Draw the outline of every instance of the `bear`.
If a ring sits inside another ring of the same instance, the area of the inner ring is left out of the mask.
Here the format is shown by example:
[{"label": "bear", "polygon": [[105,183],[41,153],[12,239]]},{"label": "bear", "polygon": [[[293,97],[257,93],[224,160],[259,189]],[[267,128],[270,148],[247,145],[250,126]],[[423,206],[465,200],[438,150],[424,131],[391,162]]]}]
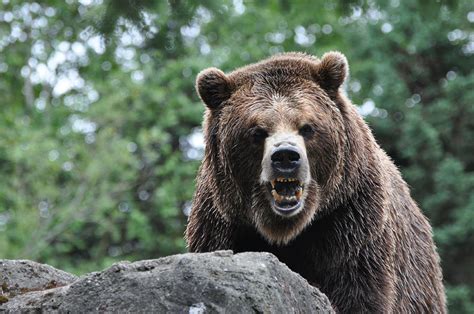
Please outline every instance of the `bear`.
[{"label": "bear", "polygon": [[394,163],[377,143],[370,129],[346,95],[342,87],[348,75],[349,68],[346,57],[341,52],[331,51],[319,58],[303,53],[284,53],[237,69],[227,74],[216,68],[208,68],[199,73],[196,80],[197,93],[206,107],[203,124],[205,152],[197,177],[194,197],[185,236],[190,253],[230,249],[235,252],[260,251],[273,253],[282,262],[328,296],[335,310],[341,313],[446,313],[446,302],[439,257],[432,237],[431,226],[411,196],[408,187]]}]

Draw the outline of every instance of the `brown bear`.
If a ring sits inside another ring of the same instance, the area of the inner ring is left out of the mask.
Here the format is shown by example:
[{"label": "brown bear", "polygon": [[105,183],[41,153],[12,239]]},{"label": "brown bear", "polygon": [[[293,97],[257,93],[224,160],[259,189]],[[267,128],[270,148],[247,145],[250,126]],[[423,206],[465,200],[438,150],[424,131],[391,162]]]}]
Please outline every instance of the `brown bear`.
[{"label": "brown bear", "polygon": [[207,108],[203,126],[206,146],[204,158],[197,179],[197,187],[186,233],[189,250],[194,253],[226,249],[237,251],[266,251],[272,253],[328,296],[337,312],[345,313],[446,313],[445,296],[440,266],[429,223],[411,197],[407,186],[393,162],[376,142],[370,130],[354,106],[343,93],[341,86],[348,74],[348,65],[345,56],[337,52],[329,52],[320,59],[302,53],[286,53],[244,67],[227,74],[216,68],[205,69],[197,76],[197,92]]}]

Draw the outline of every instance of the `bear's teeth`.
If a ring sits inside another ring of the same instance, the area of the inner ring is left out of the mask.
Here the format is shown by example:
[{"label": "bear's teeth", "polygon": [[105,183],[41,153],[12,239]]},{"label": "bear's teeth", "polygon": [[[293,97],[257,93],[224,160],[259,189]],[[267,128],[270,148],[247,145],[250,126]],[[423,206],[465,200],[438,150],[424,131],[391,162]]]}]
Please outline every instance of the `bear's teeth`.
[{"label": "bear's teeth", "polygon": [[292,182],[299,181],[295,178],[286,178],[281,177],[277,178],[278,179],[271,181],[274,182]]},{"label": "bear's teeth", "polygon": [[302,195],[302,186],[300,186],[296,189],[295,194],[296,199],[300,199]]},{"label": "bear's teeth", "polygon": [[282,202],[280,201],[284,198],[283,197],[279,195],[276,191],[277,190],[272,190],[272,194],[274,198],[277,202]]},{"label": "bear's teeth", "polygon": [[292,201],[297,201],[298,199],[298,197],[296,196],[292,196],[280,195],[276,190],[272,190],[272,195],[276,202],[280,203],[283,201],[291,202]]}]

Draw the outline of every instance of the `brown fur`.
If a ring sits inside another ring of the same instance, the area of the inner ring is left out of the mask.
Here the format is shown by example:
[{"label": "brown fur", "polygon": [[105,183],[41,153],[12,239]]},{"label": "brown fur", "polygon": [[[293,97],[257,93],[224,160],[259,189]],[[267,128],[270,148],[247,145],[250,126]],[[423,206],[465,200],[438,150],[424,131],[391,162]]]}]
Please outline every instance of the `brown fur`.
[{"label": "brown fur", "polygon": [[[274,253],[279,259],[327,294],[336,309],[343,313],[372,312],[395,313],[445,313],[445,298],[439,261],[432,238],[431,227],[411,197],[407,186],[394,164],[376,142],[371,132],[352,104],[339,89],[349,72],[346,60],[342,54],[332,51],[320,59],[299,53],[283,54],[237,70],[227,75],[217,69],[204,70],[197,78],[197,90],[207,108],[204,123],[206,151],[197,179],[197,187],[186,234],[189,249],[193,252],[204,252],[229,248],[235,251],[266,251]],[[304,141],[309,163],[311,180],[306,190],[304,208],[294,217],[281,217],[273,212],[259,181],[261,171],[263,148],[252,144],[249,131],[258,126],[268,130],[269,134],[280,128],[297,131],[303,122],[315,126],[315,136]]]}]

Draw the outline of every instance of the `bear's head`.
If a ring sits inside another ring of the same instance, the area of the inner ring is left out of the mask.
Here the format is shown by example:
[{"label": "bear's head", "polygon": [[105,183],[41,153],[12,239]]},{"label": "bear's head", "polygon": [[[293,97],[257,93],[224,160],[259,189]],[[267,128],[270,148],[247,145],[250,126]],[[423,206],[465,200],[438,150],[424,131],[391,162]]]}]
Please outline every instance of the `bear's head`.
[{"label": "bear's head", "polygon": [[344,117],[341,112],[341,95],[339,90],[347,75],[348,69],[346,58],[339,52],[329,52],[320,59],[300,53],[283,54],[226,74],[214,67],[202,71],[197,78],[197,91],[207,108],[204,123],[206,150],[201,176],[208,176],[209,186],[213,194],[213,202],[221,214],[229,220],[252,225],[271,243],[281,245],[287,243],[297,236],[317,215],[321,215],[331,200],[338,192],[338,188],[343,180],[344,163],[343,152],[346,141]]}]

